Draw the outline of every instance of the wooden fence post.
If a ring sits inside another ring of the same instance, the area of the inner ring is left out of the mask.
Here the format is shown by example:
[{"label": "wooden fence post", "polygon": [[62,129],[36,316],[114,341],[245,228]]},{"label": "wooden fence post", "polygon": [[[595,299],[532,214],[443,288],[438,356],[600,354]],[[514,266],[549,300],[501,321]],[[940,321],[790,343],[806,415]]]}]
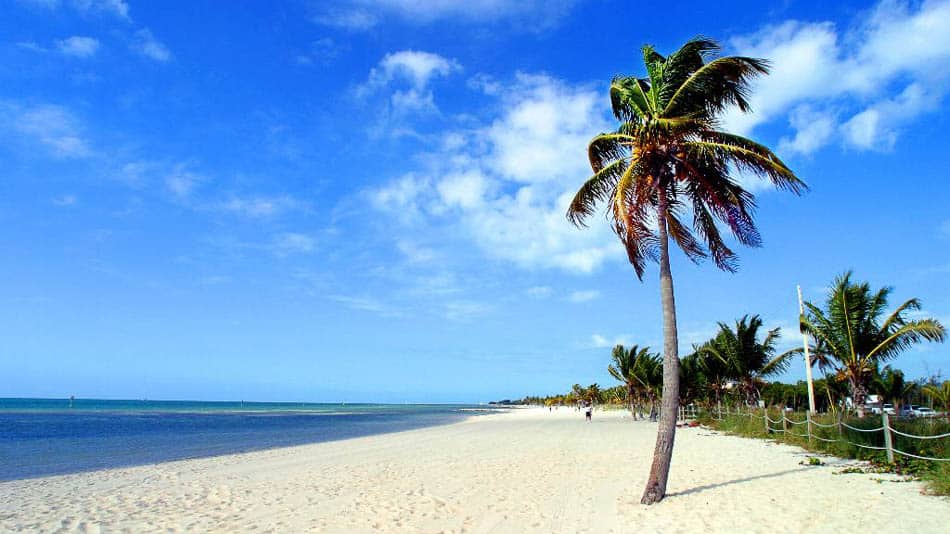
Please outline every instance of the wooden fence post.
[{"label": "wooden fence post", "polygon": [[788,421],[785,415],[784,409],[783,407],[782,416],[782,420],[783,434],[787,435],[787,421]]},{"label": "wooden fence post", "polygon": [[767,435],[770,431],[770,427],[768,415],[768,411],[767,407],[764,407],[764,423]]},{"label": "wooden fence post", "polygon": [[892,438],[890,430],[888,413],[882,410],[882,423],[884,435],[884,443],[885,443],[887,459],[889,463],[894,463],[894,456]]},{"label": "wooden fence post", "polygon": [[806,432],[809,445],[811,445],[812,441],[811,432],[811,411],[806,411]]}]

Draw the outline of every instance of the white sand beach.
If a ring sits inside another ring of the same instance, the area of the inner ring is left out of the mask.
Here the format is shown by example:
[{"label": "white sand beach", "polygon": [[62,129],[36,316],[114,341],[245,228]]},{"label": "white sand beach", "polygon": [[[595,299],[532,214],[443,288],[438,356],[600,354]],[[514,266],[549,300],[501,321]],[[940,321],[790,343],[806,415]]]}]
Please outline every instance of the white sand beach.
[{"label": "white sand beach", "polygon": [[923,484],[887,475],[834,473],[852,462],[826,457],[824,466],[801,466],[805,451],[764,441],[725,436],[698,427],[678,430],[668,498],[649,508],[638,504],[651,459],[656,424],[632,421],[619,412],[597,412],[589,425],[577,411],[529,409],[468,419],[461,423],[399,433],[235,455],[2,483],[0,487],[0,529],[11,531],[105,531],[454,532],[946,532],[950,521],[950,499],[922,495]]}]

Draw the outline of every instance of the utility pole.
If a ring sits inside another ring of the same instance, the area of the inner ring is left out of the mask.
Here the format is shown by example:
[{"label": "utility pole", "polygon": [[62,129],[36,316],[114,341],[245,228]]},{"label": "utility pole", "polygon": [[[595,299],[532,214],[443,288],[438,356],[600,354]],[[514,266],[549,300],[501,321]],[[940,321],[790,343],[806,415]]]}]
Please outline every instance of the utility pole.
[{"label": "utility pole", "polygon": [[[803,337],[803,341],[805,365],[809,402],[809,414],[815,414],[815,400],[812,375],[811,362],[807,334],[799,327]],[[800,322],[804,315],[804,308],[801,288],[798,284],[797,289],[800,313]]]}]

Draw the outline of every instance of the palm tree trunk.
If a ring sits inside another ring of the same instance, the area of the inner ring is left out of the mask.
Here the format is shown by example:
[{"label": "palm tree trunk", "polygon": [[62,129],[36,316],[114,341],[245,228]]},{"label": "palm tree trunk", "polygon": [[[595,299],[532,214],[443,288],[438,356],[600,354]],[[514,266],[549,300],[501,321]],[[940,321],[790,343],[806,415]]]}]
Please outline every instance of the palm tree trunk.
[{"label": "palm tree trunk", "polygon": [[660,250],[659,267],[664,339],[663,388],[657,438],[651,470],[641,503],[649,505],[661,501],[665,495],[674,444],[679,392],[679,374],[678,345],[675,304],[669,256],[669,243],[666,218],[667,214],[666,199],[662,190],[658,194],[658,227]]},{"label": "palm tree trunk", "polygon": [[632,384],[627,384],[626,390],[627,394],[627,397],[632,418],[635,422],[636,418],[636,406],[635,399],[634,388]]}]

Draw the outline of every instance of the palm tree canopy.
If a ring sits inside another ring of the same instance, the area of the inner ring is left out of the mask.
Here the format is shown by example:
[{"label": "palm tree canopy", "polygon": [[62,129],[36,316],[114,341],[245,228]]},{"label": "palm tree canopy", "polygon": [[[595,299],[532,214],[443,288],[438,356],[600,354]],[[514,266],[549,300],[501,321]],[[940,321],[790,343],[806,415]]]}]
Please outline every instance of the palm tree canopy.
[{"label": "palm tree canopy", "polygon": [[723,239],[718,224],[725,224],[739,243],[759,247],[761,239],[752,217],[755,206],[753,195],[741,186],[736,173],[744,172],[767,178],[776,186],[799,194],[807,187],[770,149],[751,140],[719,130],[718,115],[732,105],[749,112],[749,83],[754,77],[769,72],[766,60],[737,56],[719,57],[720,47],[715,41],[701,37],[693,39],[666,58],[647,45],[641,49],[647,77],[618,76],[612,80],[610,94],[613,114],[620,123],[616,131],[598,135],[589,143],[588,156],[594,174],[580,187],[567,211],[568,220],[581,227],[600,203],[606,203],[613,228],[625,247],[630,261],[641,280],[647,260],[657,260],[658,235],[654,226],[662,212],[670,235],[693,262],[709,257],[721,268],[732,272],[737,268],[736,256]]},{"label": "palm tree canopy", "polygon": [[776,328],[766,332],[765,336],[760,342],[758,334],[764,323],[759,315],[746,315],[736,321],[734,328],[724,323],[719,323],[719,331],[715,337],[696,348],[696,354],[703,359],[707,368],[719,370],[724,373],[726,377],[739,380],[769,376],[785,371],[790,363],[790,357],[798,352],[795,349],[775,356],[777,342],[780,337],[780,329]]},{"label": "palm tree canopy", "polygon": [[613,363],[607,367],[612,377],[626,384],[632,385],[639,391],[646,394],[659,392],[662,384],[662,356],[651,351],[650,347],[641,347],[634,345],[628,350],[621,345],[616,345],[612,352]]},{"label": "palm tree canopy", "polygon": [[890,402],[896,405],[901,404],[916,387],[915,382],[906,382],[903,372],[888,365],[884,367],[882,371],[874,377],[873,384],[873,388],[877,394],[883,398],[883,402]]},{"label": "palm tree canopy", "polygon": [[829,293],[823,310],[809,301],[805,303],[806,314],[801,317],[801,329],[815,339],[815,356],[819,366],[832,369],[858,382],[869,379],[878,363],[890,360],[917,343],[925,341],[942,342],[946,336],[946,330],[940,322],[933,318],[907,319],[908,312],[920,310],[920,301],[915,298],[907,300],[887,315],[888,300],[893,288],[885,287],[874,292],[867,282],[858,283],[852,282],[852,271],[837,277]]}]

